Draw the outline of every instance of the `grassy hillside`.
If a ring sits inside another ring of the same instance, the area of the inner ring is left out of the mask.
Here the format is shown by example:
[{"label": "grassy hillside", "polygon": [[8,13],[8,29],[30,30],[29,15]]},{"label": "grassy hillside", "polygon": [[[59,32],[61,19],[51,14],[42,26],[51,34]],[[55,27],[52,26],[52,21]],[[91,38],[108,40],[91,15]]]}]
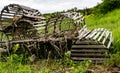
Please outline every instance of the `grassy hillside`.
[{"label": "grassy hillside", "polygon": [[86,23],[89,29],[97,28],[102,27],[100,28],[105,28],[111,31],[112,31],[114,39],[113,47],[112,48],[112,52],[118,52],[119,51],[120,53],[120,9],[115,9],[117,10],[114,10],[110,12],[106,13],[108,14],[102,15],[96,15],[92,14],[87,16],[85,16],[86,20]]}]

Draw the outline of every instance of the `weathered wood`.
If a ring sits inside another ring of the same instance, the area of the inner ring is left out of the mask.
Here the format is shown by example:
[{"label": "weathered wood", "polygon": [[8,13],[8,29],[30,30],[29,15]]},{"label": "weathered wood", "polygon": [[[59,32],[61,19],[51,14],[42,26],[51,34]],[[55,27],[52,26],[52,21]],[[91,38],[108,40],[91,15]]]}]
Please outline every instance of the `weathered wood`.
[{"label": "weathered wood", "polygon": [[[103,64],[104,62],[104,60],[101,60],[97,61],[92,61],[93,64]],[[74,63],[78,63],[80,62],[76,60],[75,62],[74,60]],[[86,60],[85,59],[85,61],[86,61]],[[82,61],[81,60],[81,62],[82,62]]]},{"label": "weathered wood", "polygon": [[110,40],[107,46],[107,48],[110,48],[110,46],[112,43],[113,42],[112,33],[110,35]]},{"label": "weathered wood", "polygon": [[[27,44],[27,48],[29,48],[28,44],[29,45],[32,45],[28,43],[34,42],[37,43],[41,43],[45,44],[43,46],[44,49],[41,49],[42,52],[45,52],[41,54],[45,54],[45,57],[49,57],[52,53],[53,49],[57,52],[60,57],[62,57],[64,51],[68,51],[68,39],[73,41],[74,43],[73,42],[71,53],[72,53],[71,58],[72,56],[73,60],[83,60],[90,59],[94,61],[96,61],[99,59],[95,57],[97,57],[102,58],[100,57],[104,57],[104,53],[107,52],[107,53],[109,52],[107,48],[109,48],[111,44],[112,40],[111,36],[109,31],[102,29],[104,28],[100,28],[93,30],[87,30],[86,26],[87,25],[83,26],[85,21],[84,17],[79,13],[78,12],[74,12],[56,13],[54,14],[48,18],[43,17],[38,15],[40,14],[38,10],[27,7],[20,5],[13,4],[13,8],[12,5],[8,5],[8,11],[6,8],[2,10],[1,17],[5,17],[4,16],[8,17],[21,17],[16,20],[13,20],[13,24],[9,24],[13,26],[7,26],[4,30],[5,33],[10,33],[12,34],[8,34],[14,38],[8,42],[10,42],[10,44],[14,44],[19,43],[19,44],[26,43],[27,43]],[[63,30],[62,29],[62,24],[64,24],[69,27],[68,28],[67,31]],[[71,31],[71,24],[75,27]],[[35,45],[34,45],[33,46],[37,48],[39,47]],[[106,44],[107,39],[109,42]],[[90,58],[91,56],[96,58]],[[75,38],[76,38],[74,41],[72,40]],[[66,20],[66,19],[68,19],[67,23]],[[101,40],[101,39],[103,39],[102,43]],[[21,8],[19,11],[19,7]],[[64,44],[62,43],[60,42],[64,42]],[[64,49],[64,50],[62,49],[63,47]],[[74,55],[75,57],[75,58],[73,57]],[[53,48],[48,48],[51,47]],[[79,30],[80,29],[82,30]],[[47,46],[48,45],[50,46]],[[87,57],[89,58],[86,58]]]},{"label": "weathered wood", "polygon": [[6,14],[1,15],[4,16],[13,17],[15,15]]},{"label": "weathered wood", "polygon": [[104,44],[106,41],[110,33],[108,30],[105,34],[105,36],[102,42]]},{"label": "weathered wood", "polygon": [[89,31],[82,36],[78,36],[79,40],[83,39],[91,33],[93,31]]},{"label": "weathered wood", "polygon": [[62,56],[62,55],[60,51],[60,48],[56,46],[53,42],[50,42],[50,43],[55,49],[58,53],[61,58]]},{"label": "weathered wood", "polygon": [[105,60],[105,58],[87,58],[75,57],[70,57],[74,60],[79,60],[80,61],[87,60],[98,61],[96,60],[101,61]]},{"label": "weathered wood", "polygon": [[13,17],[3,16],[2,15],[2,19],[13,19]]},{"label": "weathered wood", "polygon": [[15,12],[9,12],[11,11],[7,12],[3,12],[3,14],[13,14],[14,16]]},{"label": "weathered wood", "polygon": [[70,55],[72,56],[76,56],[79,57],[77,56],[82,57],[89,57],[87,58],[92,57],[100,57],[98,58],[103,57],[104,59],[105,55],[106,54],[99,54],[101,53],[95,54],[97,53],[93,54],[88,54],[90,53],[82,54],[78,53],[74,53]]},{"label": "weathered wood", "polygon": [[101,29],[99,28],[97,29],[95,29],[91,35],[88,37],[91,38],[97,34],[97,30],[98,31]]},{"label": "weathered wood", "polygon": [[79,34],[81,34],[81,32],[85,31],[87,27],[87,25],[84,25],[79,31],[78,30]]},{"label": "weathered wood", "polygon": [[41,19],[41,21],[35,22],[33,23],[38,24],[45,24],[47,22],[45,20]]},{"label": "weathered wood", "polygon": [[87,40],[81,41],[83,40],[79,41],[76,41],[75,45],[76,44],[83,45],[87,45],[92,44],[94,45],[97,44],[95,45],[100,44],[102,43],[95,41]]},{"label": "weathered wood", "polygon": [[104,29],[102,27],[99,32],[98,30],[98,33],[92,38],[95,40],[96,40]]},{"label": "weathered wood", "polygon": [[89,53],[104,53],[109,51],[105,49],[102,50],[100,49],[97,50],[89,49],[81,49],[83,50],[79,49],[75,50],[76,49],[72,49],[71,52],[76,52],[80,53],[84,52]]},{"label": "weathered wood", "polygon": [[98,41],[100,41],[104,35],[106,31],[107,30],[104,30],[101,35],[98,39]]},{"label": "weathered wood", "polygon": [[34,28],[37,30],[45,29],[45,27],[37,27],[39,28]]},{"label": "weathered wood", "polygon": [[39,27],[43,27],[47,24],[36,24],[38,25],[34,25],[32,26]]},{"label": "weathered wood", "polygon": [[103,48],[107,49],[108,48],[104,46],[106,45],[73,45],[72,48]]}]

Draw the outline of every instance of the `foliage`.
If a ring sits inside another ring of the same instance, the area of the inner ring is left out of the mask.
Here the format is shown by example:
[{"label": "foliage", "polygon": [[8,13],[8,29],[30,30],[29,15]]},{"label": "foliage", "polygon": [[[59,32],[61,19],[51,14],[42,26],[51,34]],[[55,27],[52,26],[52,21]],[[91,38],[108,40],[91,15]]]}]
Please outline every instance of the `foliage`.
[{"label": "foliage", "polygon": [[18,45],[20,44],[16,44],[15,46],[14,44],[13,51],[14,53],[18,50],[20,46]]},{"label": "foliage", "polygon": [[63,64],[69,66],[73,66],[74,64],[74,63],[70,58],[71,52],[69,51],[67,51],[64,56],[64,59]]},{"label": "foliage", "polygon": [[[36,64],[21,64],[21,62],[17,61],[11,61],[12,60],[14,60],[12,56],[9,62],[8,60],[8,62],[0,62],[1,66],[0,64],[0,73],[85,73],[89,66],[90,66],[91,62],[91,61],[82,62],[78,63],[74,64],[76,63],[71,63],[71,65],[65,65],[67,64],[63,63],[63,60],[48,60],[50,61],[44,60],[39,60],[41,61],[34,63]],[[70,61],[68,60],[67,60],[68,62]]]},{"label": "foliage", "polygon": [[105,28],[111,31],[112,31],[114,40],[113,45],[110,50],[111,54],[112,53],[120,52],[120,48],[119,50],[120,46],[119,47],[120,43],[120,30],[119,32],[120,26],[120,19],[119,21],[120,16],[119,18],[120,13],[120,9],[115,9],[117,10],[114,10],[108,13],[101,17],[102,16],[98,17],[97,16],[93,14],[86,16],[85,15],[86,21],[86,23],[89,29],[100,28]]},{"label": "foliage", "polygon": [[103,2],[95,7],[93,10],[93,13],[97,14],[102,13],[100,14],[104,14],[108,13],[108,12],[118,8],[120,8],[120,0],[103,0]]},{"label": "foliage", "polygon": [[120,17],[119,18],[120,14],[120,9],[116,9],[114,10],[109,12],[103,15],[100,15],[98,18],[98,15],[92,14],[85,17],[86,18],[86,22],[88,26],[89,29],[100,28],[105,28],[111,31],[113,35],[114,41],[112,45],[114,45],[110,48],[110,52],[111,54],[110,59],[109,59],[105,61],[105,65],[112,66],[120,66],[120,57],[119,59],[120,55],[120,30],[119,32],[120,26],[120,19],[119,21]]},{"label": "foliage", "polygon": [[72,73],[85,73],[89,67],[91,63],[91,60],[86,61],[77,63],[77,66],[73,66],[71,67],[72,71]]},{"label": "foliage", "polygon": [[110,60],[106,60],[105,63],[105,65],[114,66],[120,67],[120,57],[119,59],[120,55],[120,52],[119,52],[115,54],[112,54]]}]

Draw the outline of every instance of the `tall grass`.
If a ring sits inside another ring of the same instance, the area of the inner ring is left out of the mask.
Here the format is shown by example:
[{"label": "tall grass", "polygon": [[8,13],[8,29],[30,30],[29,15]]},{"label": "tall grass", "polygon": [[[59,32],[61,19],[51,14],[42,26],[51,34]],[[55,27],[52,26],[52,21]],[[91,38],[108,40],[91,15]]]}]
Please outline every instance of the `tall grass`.
[{"label": "tall grass", "polygon": [[89,29],[99,28],[102,27],[100,28],[105,28],[111,31],[113,34],[114,41],[113,46],[111,49],[111,50],[113,53],[118,52],[120,52],[120,9],[117,9],[104,15],[99,14],[99,17],[98,15],[90,14],[92,15],[85,16],[86,20],[86,22],[88,26]]},{"label": "tall grass", "polygon": [[[88,68],[91,63],[91,61],[79,62],[81,63],[74,64],[74,62],[68,58],[64,60],[61,59],[57,60],[50,60],[52,59],[46,60],[40,60],[32,64],[33,63],[30,63],[22,64],[22,62],[15,60],[18,59],[15,55],[17,54],[15,54],[13,55],[8,57],[8,58],[7,62],[4,62],[0,61],[0,73],[84,73],[86,72]],[[15,56],[16,58],[16,59],[14,58]]]}]

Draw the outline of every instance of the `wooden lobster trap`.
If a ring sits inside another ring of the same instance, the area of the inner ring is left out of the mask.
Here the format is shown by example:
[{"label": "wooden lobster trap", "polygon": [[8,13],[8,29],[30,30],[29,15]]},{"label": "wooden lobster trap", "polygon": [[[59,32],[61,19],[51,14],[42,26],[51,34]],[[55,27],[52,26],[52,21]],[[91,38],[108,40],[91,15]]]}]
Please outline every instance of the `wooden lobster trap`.
[{"label": "wooden lobster trap", "polygon": [[87,30],[86,25],[79,31],[79,35],[77,41],[76,40],[72,46],[72,48],[71,53],[72,51],[71,57],[73,60],[77,62],[77,61],[81,61],[90,60],[94,63],[102,63],[107,59],[109,58],[109,51],[111,44],[112,46],[113,40],[112,33],[106,29],[102,28],[100,28],[92,30]]},{"label": "wooden lobster trap", "polygon": [[[52,46],[52,48],[55,48],[54,51],[55,49],[60,56],[62,52],[61,49],[63,45],[61,45],[62,40],[65,44],[66,43],[64,46],[67,45],[67,40],[69,38],[71,40],[78,35],[77,32],[83,25],[84,19],[82,15],[81,17],[81,14],[76,12],[72,12],[56,13],[48,18],[45,18],[38,10],[28,7],[16,4],[11,4],[9,5],[4,7],[2,11],[1,12],[0,18],[1,30],[0,29],[1,33],[0,37],[1,39],[1,48],[5,48],[6,46],[10,48],[13,47],[14,44],[19,44],[28,49],[30,53],[30,49],[32,46],[32,49],[39,48],[46,48],[44,47],[46,44]],[[46,53],[48,53],[49,50],[44,49],[40,49],[40,51],[47,51]],[[59,46],[58,44],[59,41]],[[44,52],[40,52],[42,53]],[[10,46],[12,47],[9,47]]]},{"label": "wooden lobster trap", "polygon": [[78,61],[91,60],[95,62],[103,62],[103,61],[106,56],[102,54],[109,53],[109,49],[113,41],[112,34],[111,32],[103,28],[100,28],[92,30],[87,30],[85,23],[84,17],[78,12],[71,12],[73,11],[58,13],[58,12],[48,17],[44,17],[38,10],[28,7],[21,5],[15,4],[11,4],[9,5],[4,7],[2,11],[1,10],[0,21],[0,26],[1,24],[0,33],[0,49],[4,49],[5,52],[14,47],[14,45],[18,44],[20,45],[19,48],[23,48],[27,50],[24,51],[28,51],[28,52],[31,56],[36,55],[37,55],[40,57],[47,58],[50,56],[52,56],[54,58],[59,57],[63,57],[64,53],[69,50],[71,51],[71,59],[75,60],[73,61]]}]

